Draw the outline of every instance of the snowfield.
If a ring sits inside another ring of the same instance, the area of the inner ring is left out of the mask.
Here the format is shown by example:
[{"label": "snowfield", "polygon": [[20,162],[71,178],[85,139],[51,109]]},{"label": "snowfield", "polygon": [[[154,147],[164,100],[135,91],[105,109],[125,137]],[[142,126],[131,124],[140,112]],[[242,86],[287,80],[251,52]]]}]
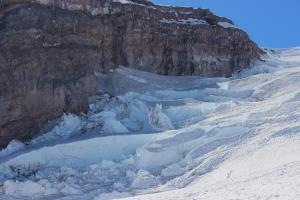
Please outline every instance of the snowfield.
[{"label": "snowfield", "polygon": [[231,200],[236,199],[259,200],[300,200],[300,47],[291,49],[267,50],[266,62],[257,63],[252,69],[243,71],[230,78],[180,77],[164,77],[121,67],[107,75],[97,74],[101,88],[104,94],[91,98],[90,111],[79,116],[67,114],[45,126],[44,134],[25,144],[14,140],[6,149],[0,151],[0,199],[7,200],[19,199],[102,200],[118,199],[135,200]]}]

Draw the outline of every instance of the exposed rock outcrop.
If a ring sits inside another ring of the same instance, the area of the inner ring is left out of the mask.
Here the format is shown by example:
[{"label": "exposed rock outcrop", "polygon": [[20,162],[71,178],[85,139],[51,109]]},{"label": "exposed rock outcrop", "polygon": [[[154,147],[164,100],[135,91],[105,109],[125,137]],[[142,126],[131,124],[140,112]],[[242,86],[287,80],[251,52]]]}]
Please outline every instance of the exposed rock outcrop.
[{"label": "exposed rock outcrop", "polygon": [[249,66],[251,62],[257,60],[263,52],[251,41],[246,33],[235,27],[230,20],[213,15],[209,10],[180,7],[167,7],[155,5],[144,0],[0,0],[0,1],[0,146],[6,145],[11,139],[28,137],[37,133],[42,124],[59,116],[64,112],[81,112],[87,110],[88,104],[88,97],[97,93],[95,72],[106,72],[119,66],[131,67],[150,72],[166,75],[192,75],[229,76],[234,72]]}]

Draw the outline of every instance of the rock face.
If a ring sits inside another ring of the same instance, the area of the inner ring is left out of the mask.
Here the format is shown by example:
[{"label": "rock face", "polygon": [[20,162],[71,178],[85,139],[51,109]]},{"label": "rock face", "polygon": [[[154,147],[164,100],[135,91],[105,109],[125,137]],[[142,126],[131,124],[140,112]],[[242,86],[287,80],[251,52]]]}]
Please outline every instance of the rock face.
[{"label": "rock face", "polygon": [[97,88],[95,72],[105,73],[119,66],[131,67],[150,72],[166,75],[190,75],[229,76],[234,72],[249,66],[251,62],[259,59],[263,52],[251,41],[246,33],[234,27],[232,21],[213,15],[209,10],[178,7],[167,7],[155,5],[144,0],[1,0],[0,2],[0,146],[5,146],[12,138],[24,139],[36,134],[42,124],[59,116],[64,112],[79,112],[86,111],[88,106],[88,97],[97,93]]}]

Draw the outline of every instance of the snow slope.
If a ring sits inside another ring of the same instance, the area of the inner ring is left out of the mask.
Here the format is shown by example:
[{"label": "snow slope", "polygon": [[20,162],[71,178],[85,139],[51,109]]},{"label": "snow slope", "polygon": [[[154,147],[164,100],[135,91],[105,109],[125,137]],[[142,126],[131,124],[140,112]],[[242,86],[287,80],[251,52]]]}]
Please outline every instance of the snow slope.
[{"label": "snow slope", "polygon": [[15,140],[7,149],[0,151],[0,199],[78,199],[107,200],[111,199],[144,200],[153,200],[228,199],[300,199],[300,47],[291,49],[269,50],[265,63],[258,63],[250,70],[246,70],[229,78],[177,77],[164,77],[124,68],[120,68],[108,75],[98,74],[99,82],[107,92],[115,96],[105,95],[92,98],[89,113],[78,116],[67,114],[53,124],[49,124],[45,134],[31,141],[25,146]]}]

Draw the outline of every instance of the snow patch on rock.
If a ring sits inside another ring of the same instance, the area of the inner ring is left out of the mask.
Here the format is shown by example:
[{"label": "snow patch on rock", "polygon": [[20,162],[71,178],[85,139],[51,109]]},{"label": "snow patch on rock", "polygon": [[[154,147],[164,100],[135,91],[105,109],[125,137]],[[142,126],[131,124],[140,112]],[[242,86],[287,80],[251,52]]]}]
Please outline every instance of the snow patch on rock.
[{"label": "snow patch on rock", "polygon": [[190,18],[186,19],[178,19],[180,20],[174,19],[165,19],[165,18],[159,21],[162,23],[171,24],[191,25],[210,25],[207,22],[207,21],[199,19]]}]

